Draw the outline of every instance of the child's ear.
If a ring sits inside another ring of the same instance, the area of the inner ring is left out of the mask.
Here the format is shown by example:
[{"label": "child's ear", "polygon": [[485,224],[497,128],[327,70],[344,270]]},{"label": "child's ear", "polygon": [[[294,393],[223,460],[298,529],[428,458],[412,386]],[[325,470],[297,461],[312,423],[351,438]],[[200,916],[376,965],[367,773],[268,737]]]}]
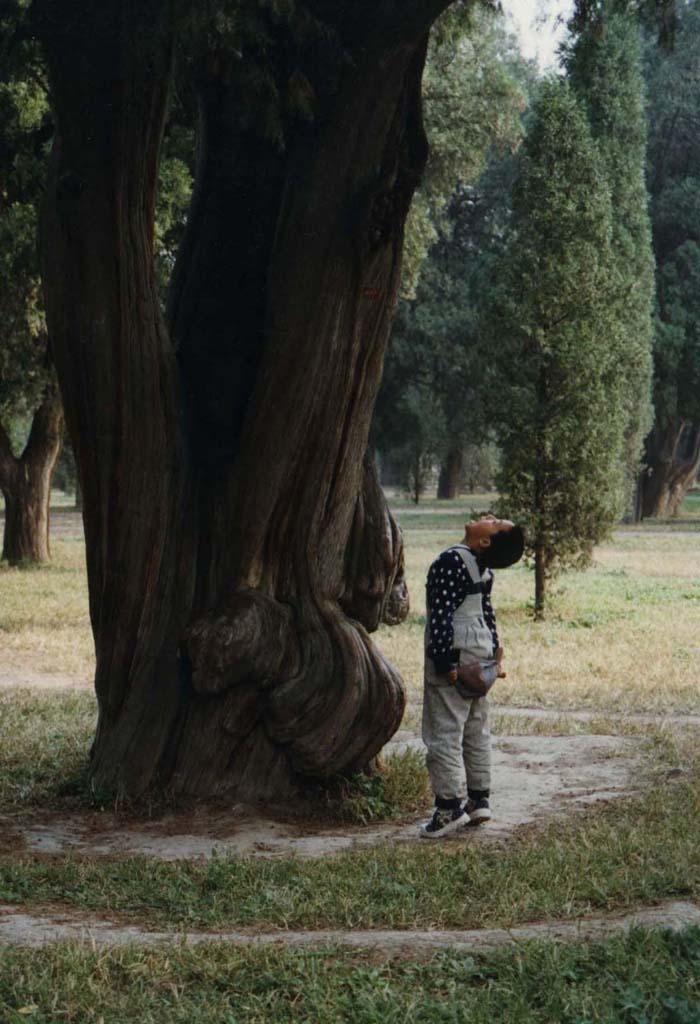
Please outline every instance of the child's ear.
[{"label": "child's ear", "polygon": [[480,541],[480,547],[485,549],[491,546],[491,536],[483,536]]}]

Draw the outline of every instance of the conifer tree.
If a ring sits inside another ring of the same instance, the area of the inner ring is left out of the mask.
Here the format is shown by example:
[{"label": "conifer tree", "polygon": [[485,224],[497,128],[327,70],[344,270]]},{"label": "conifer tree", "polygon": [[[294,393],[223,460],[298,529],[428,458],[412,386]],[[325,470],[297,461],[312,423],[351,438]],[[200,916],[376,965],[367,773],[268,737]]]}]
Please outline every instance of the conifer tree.
[{"label": "conifer tree", "polygon": [[645,516],[669,516],[677,513],[690,486],[696,481],[700,465],[700,202],[700,137],[696,128],[700,119],[699,59],[700,47],[700,9],[690,4],[679,7],[674,50],[670,54],[660,51],[653,40],[649,40],[646,69],[649,97],[649,119],[648,176],[650,190],[657,291],[654,344],[654,425],[647,443],[642,509]]},{"label": "conifer tree", "polygon": [[610,401],[610,383],[616,355],[608,343],[613,317],[609,306],[614,266],[611,255],[612,217],[610,194],[586,117],[566,82],[548,79],[536,99],[513,196],[513,224],[503,257],[495,264],[492,283],[494,294],[487,316],[492,365],[497,384],[493,389],[494,417],[503,451],[499,485],[507,512],[525,524],[536,577],[535,616],[544,616],[548,581],[562,568],[585,566],[594,544],[604,537],[619,513],[621,451],[625,419]]},{"label": "conifer tree", "polygon": [[589,26],[577,36],[568,56],[569,76],[575,91],[584,103],[611,191],[612,207],[612,239],[614,304],[611,310],[609,345],[616,358],[611,364],[610,401],[623,407],[626,422],[623,461],[626,505],[631,512],[645,437],[652,423],[651,397],[654,276],[654,266],[645,172],[647,136],[640,30],[636,17],[608,13],[611,3],[602,8],[596,27]]}]

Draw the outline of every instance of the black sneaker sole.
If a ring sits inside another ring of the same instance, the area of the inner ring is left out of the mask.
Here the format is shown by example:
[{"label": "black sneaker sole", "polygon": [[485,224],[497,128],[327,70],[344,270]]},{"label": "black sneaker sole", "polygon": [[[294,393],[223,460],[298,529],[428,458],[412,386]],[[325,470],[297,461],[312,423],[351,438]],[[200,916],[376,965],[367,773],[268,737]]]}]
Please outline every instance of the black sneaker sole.
[{"label": "black sneaker sole", "polygon": [[472,812],[469,816],[469,825],[472,826],[477,827],[486,823],[492,818],[492,812],[489,810],[482,809]]},{"label": "black sneaker sole", "polygon": [[422,826],[420,832],[420,838],[432,840],[440,839],[457,831],[469,824],[470,820],[466,812],[458,818],[450,822],[441,829],[437,831],[431,832],[426,830],[425,826]]}]

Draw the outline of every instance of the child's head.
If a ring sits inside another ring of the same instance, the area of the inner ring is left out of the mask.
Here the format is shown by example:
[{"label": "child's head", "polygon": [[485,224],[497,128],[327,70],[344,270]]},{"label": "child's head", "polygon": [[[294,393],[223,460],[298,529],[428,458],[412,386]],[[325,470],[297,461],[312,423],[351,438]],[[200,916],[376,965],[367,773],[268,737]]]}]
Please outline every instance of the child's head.
[{"label": "child's head", "polygon": [[465,525],[465,542],[476,554],[481,567],[501,569],[511,566],[521,559],[524,549],[524,536],[522,528],[509,520],[501,520],[489,515]]}]

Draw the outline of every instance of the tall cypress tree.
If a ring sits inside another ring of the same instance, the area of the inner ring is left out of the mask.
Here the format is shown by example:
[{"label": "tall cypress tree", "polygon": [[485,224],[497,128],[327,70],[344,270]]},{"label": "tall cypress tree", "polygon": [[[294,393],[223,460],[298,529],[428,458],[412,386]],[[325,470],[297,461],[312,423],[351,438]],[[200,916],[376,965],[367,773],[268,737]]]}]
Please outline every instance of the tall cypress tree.
[{"label": "tall cypress tree", "polygon": [[679,10],[673,53],[664,53],[649,39],[646,68],[649,98],[649,127],[648,167],[657,285],[657,300],[654,345],[654,381],[655,423],[647,442],[647,473],[644,478],[643,515],[664,516],[676,514],[700,470],[700,201],[700,136],[697,127],[700,117],[700,91],[698,87],[700,40],[700,11],[696,5],[683,5]]},{"label": "tall cypress tree", "polygon": [[508,512],[525,523],[536,572],[535,616],[544,615],[547,583],[561,568],[585,566],[594,544],[606,535],[619,512],[621,454],[624,418],[609,397],[616,356],[609,347],[612,270],[612,217],[610,193],[584,111],[565,81],[545,81],[536,101],[514,191],[512,229],[505,253],[494,269],[492,302],[485,325],[491,336],[491,363],[499,386],[492,389],[493,415],[502,448],[501,492]]},{"label": "tall cypress tree", "polygon": [[613,302],[611,312],[609,344],[617,356],[611,365],[610,397],[625,411],[625,444],[622,451],[626,497],[629,508],[640,464],[644,439],[652,423],[651,397],[654,277],[654,266],[645,172],[647,136],[640,30],[636,18],[606,11],[604,7],[595,26],[587,26],[575,39],[567,60],[571,84],[587,109],[593,137],[599,149],[611,192],[612,208]]}]

